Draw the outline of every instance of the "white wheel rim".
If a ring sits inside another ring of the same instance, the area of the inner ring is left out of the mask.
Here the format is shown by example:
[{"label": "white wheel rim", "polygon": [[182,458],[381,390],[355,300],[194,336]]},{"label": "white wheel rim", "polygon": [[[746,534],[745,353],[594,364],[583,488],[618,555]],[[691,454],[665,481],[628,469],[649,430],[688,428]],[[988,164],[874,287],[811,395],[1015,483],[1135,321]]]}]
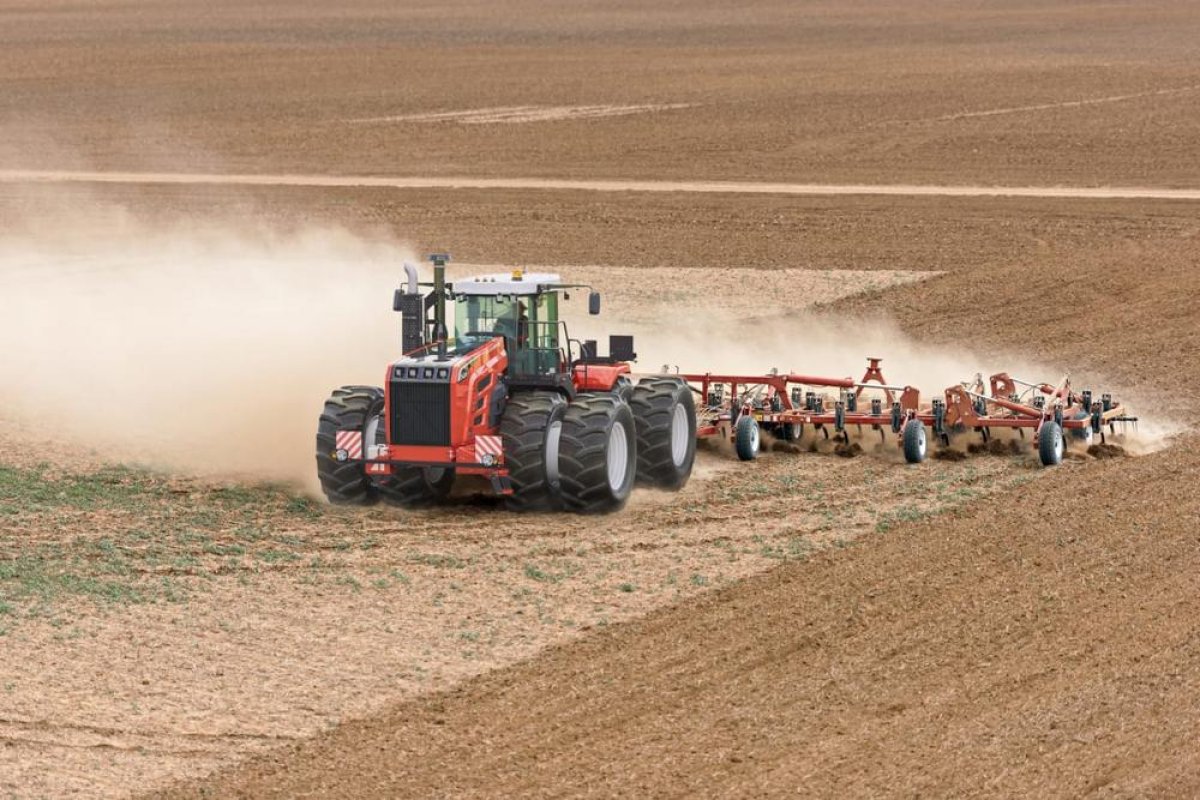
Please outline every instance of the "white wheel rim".
[{"label": "white wheel rim", "polygon": [[616,421],[610,430],[608,443],[607,464],[607,475],[610,489],[615,492],[621,490],[625,484],[629,466],[628,451],[628,435],[623,423]]},{"label": "white wheel rim", "polygon": [[759,427],[756,423],[750,426],[751,430],[750,438],[751,450],[756,453],[759,451],[760,443],[760,434]]},{"label": "white wheel rim", "polygon": [[687,455],[689,440],[688,420],[685,407],[680,403],[675,406],[672,416],[670,434],[670,440],[672,459],[675,467],[682,467]]},{"label": "white wheel rim", "polygon": [[431,485],[436,484],[444,478],[446,470],[441,467],[430,467],[425,469],[424,476],[425,481]]},{"label": "white wheel rim", "polygon": [[1056,457],[1056,460],[1061,460],[1064,452],[1064,442],[1062,432],[1059,426],[1055,425],[1053,430],[1054,440],[1054,449]]},{"label": "white wheel rim", "polygon": [[926,435],[924,427],[922,426],[919,431],[917,437],[917,445],[918,451],[922,458],[925,456],[926,450]]},{"label": "white wheel rim", "polygon": [[560,473],[559,458],[562,424],[559,419],[551,423],[547,429],[545,454],[546,474],[549,484],[556,485],[560,480]]}]

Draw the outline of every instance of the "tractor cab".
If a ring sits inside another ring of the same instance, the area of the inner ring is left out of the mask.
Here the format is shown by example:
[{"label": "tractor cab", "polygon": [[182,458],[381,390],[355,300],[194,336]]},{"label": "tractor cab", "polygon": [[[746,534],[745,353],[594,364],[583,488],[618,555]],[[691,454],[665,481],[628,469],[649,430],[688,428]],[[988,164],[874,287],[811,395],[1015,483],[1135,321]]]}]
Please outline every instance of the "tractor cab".
[{"label": "tractor cab", "polygon": [[537,379],[567,373],[570,359],[570,342],[565,323],[558,318],[559,293],[564,289],[560,275],[547,273],[527,273],[516,269],[511,273],[485,275],[456,281],[451,285],[449,293],[454,302],[455,349],[473,349],[491,339],[503,336],[508,357],[508,376],[525,379]]}]

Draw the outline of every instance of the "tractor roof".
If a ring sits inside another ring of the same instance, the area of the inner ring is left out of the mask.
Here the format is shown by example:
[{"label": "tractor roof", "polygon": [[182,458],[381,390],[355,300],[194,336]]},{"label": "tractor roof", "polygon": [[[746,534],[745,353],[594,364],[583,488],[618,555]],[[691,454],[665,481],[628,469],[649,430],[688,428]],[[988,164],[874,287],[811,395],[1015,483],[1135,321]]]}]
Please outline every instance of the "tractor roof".
[{"label": "tractor roof", "polygon": [[560,275],[551,273],[525,273],[515,271],[511,273],[498,273],[485,275],[454,281],[451,290],[458,295],[532,295],[547,289],[552,290],[562,283]]}]

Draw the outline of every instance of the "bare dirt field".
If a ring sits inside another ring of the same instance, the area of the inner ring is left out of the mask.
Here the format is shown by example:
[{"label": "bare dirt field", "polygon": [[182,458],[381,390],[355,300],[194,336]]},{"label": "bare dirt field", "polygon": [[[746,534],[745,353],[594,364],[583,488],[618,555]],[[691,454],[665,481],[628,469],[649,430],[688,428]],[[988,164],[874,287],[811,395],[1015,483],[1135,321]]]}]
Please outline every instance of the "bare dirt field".
[{"label": "bare dirt field", "polygon": [[[0,341],[7,365],[0,390],[0,793],[15,796],[680,796],[1189,796],[1199,791],[1200,675],[1196,644],[1200,503],[1193,397],[1200,393],[1200,203],[1195,143],[1200,135],[1200,14],[1191,3],[815,3],[542,4],[230,3],[0,3]],[[322,396],[337,383],[370,382],[394,353],[398,330],[388,304],[401,261],[448,248],[461,274],[515,265],[559,271],[605,291],[603,318],[568,317],[581,333],[635,332],[642,368],[782,368],[850,375],[874,354],[893,378],[932,393],[977,371],[1006,370],[1112,389],[1144,418],[1128,457],[1075,456],[1047,471],[1026,451],[904,465],[893,444],[841,459],[823,439],[743,465],[719,447],[703,448],[693,480],[679,495],[640,491],[623,514],[600,518],[513,515],[469,491],[437,512],[332,509],[311,495],[311,435]],[[28,173],[309,176],[293,181],[48,181]],[[719,191],[719,183],[826,185],[828,192]],[[844,192],[848,183],[961,191]],[[1095,187],[1142,187],[1148,194],[1087,195]],[[981,196],[995,186],[1031,188],[1024,196]]]},{"label": "bare dirt field", "polygon": [[[1200,175],[1192,150],[1200,124],[1195,52],[1200,26],[1187,2],[953,4],[935,1],[722,3],[703,0],[648,9],[637,3],[584,2],[568,12],[537,0],[402,7],[366,0],[334,8],[318,2],[212,3],[200,15],[171,0],[146,0],[130,10],[52,1],[35,6],[9,0],[1,43],[3,145],[24,156],[16,167],[186,171],[449,175],[503,177],[793,180],[798,182],[1131,185],[1194,187]],[[560,109],[579,106],[658,106],[655,112],[500,124],[354,123],[359,120],[525,107]]]}]

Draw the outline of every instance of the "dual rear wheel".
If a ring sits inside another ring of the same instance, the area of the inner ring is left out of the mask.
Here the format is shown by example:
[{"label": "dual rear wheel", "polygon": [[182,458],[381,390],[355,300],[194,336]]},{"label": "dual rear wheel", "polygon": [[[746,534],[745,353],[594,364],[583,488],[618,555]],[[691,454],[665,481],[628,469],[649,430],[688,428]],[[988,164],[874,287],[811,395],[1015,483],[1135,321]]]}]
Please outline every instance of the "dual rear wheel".
[{"label": "dual rear wheel", "polygon": [[607,513],[624,507],[636,483],[678,491],[689,479],[695,456],[696,415],[690,388],[680,379],[653,377],[617,392],[582,393],[569,402],[554,392],[535,392],[511,398],[500,427],[514,493],[506,500],[509,509],[526,511],[565,510],[588,514]]}]

